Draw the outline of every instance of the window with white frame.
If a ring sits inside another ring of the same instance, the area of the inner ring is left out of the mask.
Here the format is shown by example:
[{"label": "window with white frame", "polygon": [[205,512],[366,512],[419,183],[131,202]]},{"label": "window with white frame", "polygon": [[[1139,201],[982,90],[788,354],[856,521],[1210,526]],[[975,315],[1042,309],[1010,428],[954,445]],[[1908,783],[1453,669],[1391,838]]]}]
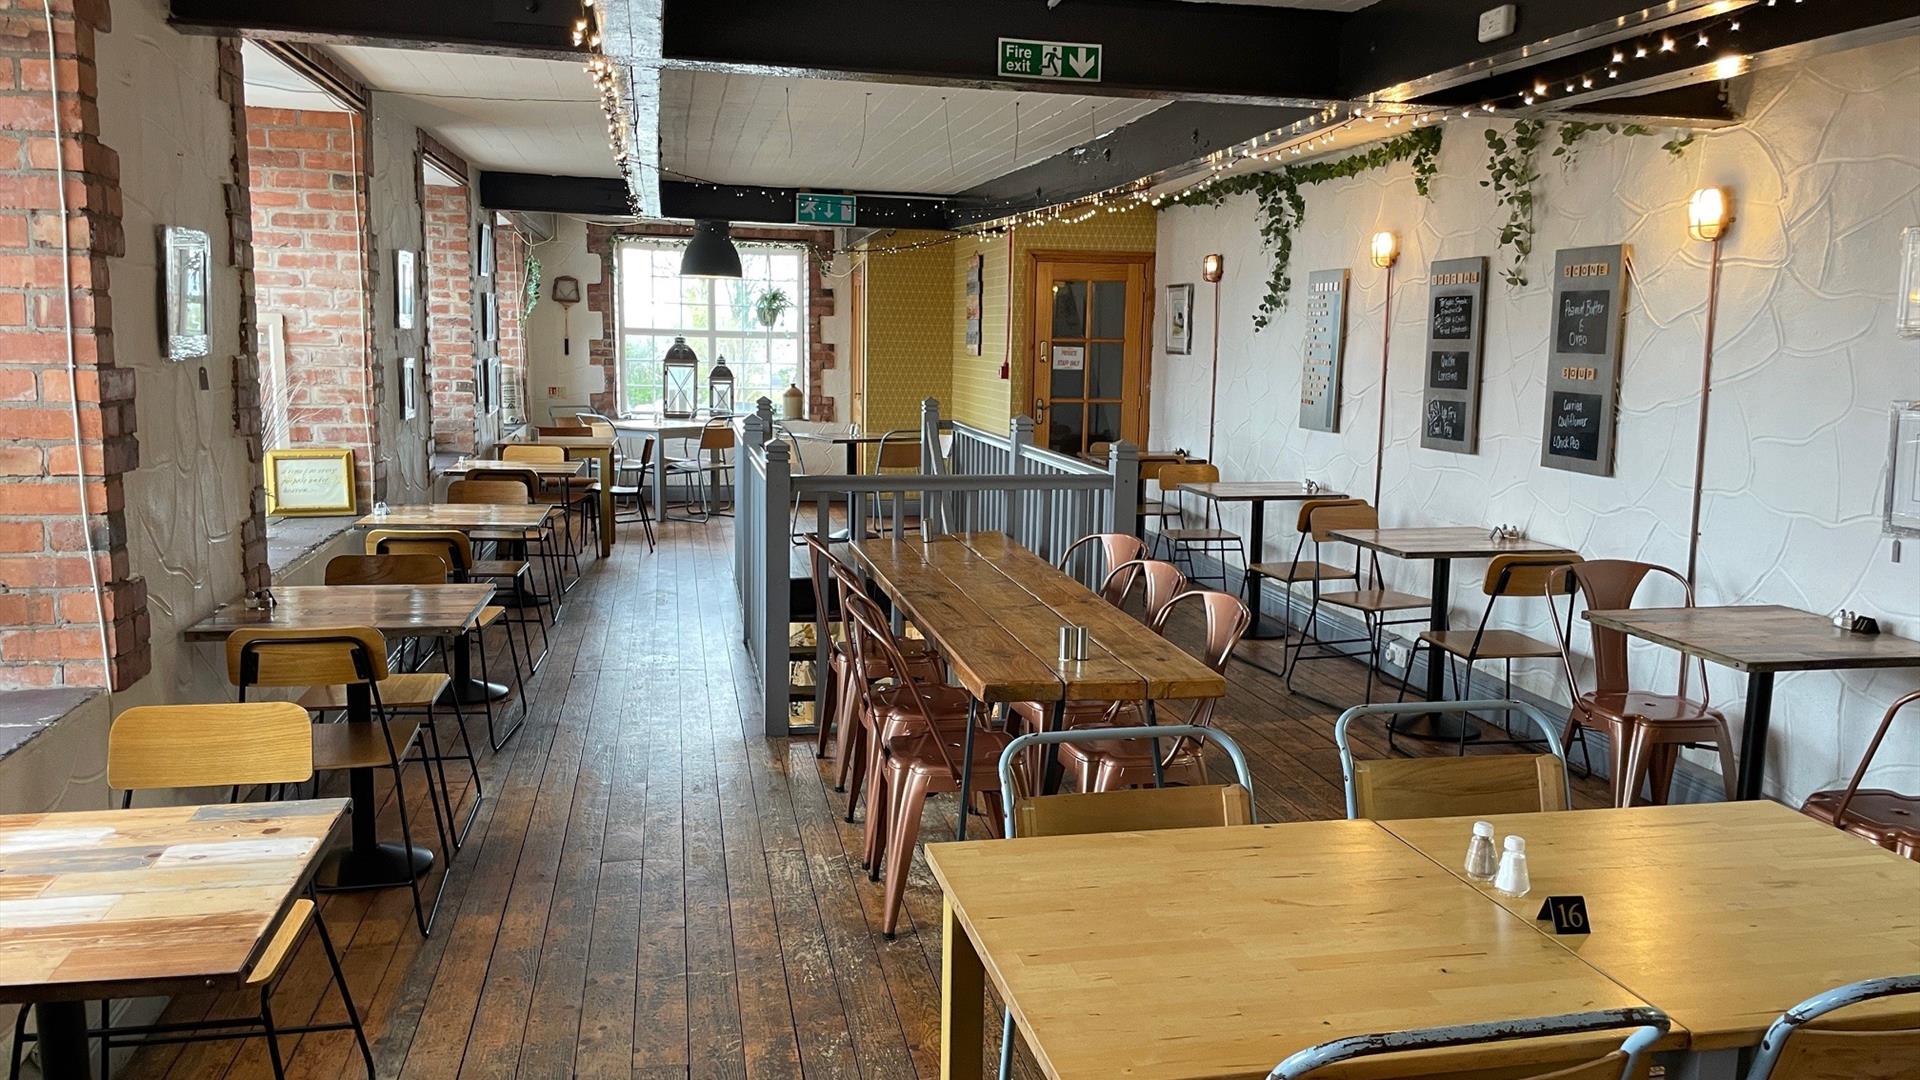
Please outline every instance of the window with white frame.
[{"label": "window with white frame", "polygon": [[631,239],[616,246],[620,373],[619,409],[624,415],[649,410],[660,400],[663,360],[675,337],[684,337],[699,359],[700,405],[708,402],[707,379],[712,366],[723,356],[736,379],[735,400],[742,409],[764,395],[777,403],[788,386],[805,384],[805,246],[738,242],[743,274],[740,279],[682,277],[679,272],[684,242]]}]

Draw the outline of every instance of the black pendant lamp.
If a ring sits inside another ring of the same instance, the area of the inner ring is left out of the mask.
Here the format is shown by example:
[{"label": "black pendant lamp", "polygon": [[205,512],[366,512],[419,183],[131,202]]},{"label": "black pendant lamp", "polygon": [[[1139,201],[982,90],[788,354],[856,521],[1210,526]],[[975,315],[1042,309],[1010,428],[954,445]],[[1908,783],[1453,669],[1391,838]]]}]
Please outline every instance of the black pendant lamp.
[{"label": "black pendant lamp", "polygon": [[680,268],[681,277],[740,278],[742,274],[740,256],[731,239],[729,222],[722,220],[700,220],[695,223],[694,235],[685,250]]}]

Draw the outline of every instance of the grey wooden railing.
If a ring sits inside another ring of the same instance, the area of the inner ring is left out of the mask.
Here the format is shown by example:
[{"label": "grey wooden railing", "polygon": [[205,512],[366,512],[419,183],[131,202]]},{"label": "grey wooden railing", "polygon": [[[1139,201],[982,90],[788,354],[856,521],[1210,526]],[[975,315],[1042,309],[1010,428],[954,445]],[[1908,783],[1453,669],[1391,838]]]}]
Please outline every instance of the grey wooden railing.
[{"label": "grey wooden railing", "polygon": [[[918,530],[925,539],[956,532],[998,531],[1052,561],[1078,537],[1093,532],[1134,532],[1139,490],[1137,450],[1126,442],[1115,443],[1105,465],[1055,453],[1032,445],[1032,420],[1016,417],[1005,437],[941,420],[936,400],[922,403],[922,472],[872,475],[793,475],[793,446],[773,421],[770,401],[762,398],[755,413],[740,421],[738,513],[735,536],[735,581],[744,617],[744,641],[763,691],[764,725],[767,735],[788,735],[792,651],[790,641],[793,594],[807,591],[805,548],[796,549],[795,505],[813,500],[812,531],[831,536],[832,496],[845,494],[849,535],[866,535],[876,507],[881,519],[904,524],[918,507]],[[823,612],[815,612],[816,717],[823,704],[828,635]]]}]

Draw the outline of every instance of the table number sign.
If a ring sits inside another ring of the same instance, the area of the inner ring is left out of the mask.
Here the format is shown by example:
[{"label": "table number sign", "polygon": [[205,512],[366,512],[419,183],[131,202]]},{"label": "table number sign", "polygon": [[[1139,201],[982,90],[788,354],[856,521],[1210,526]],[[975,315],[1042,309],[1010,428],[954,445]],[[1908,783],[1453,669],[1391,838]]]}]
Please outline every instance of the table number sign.
[{"label": "table number sign", "polygon": [[1625,309],[1628,251],[1621,245],[1560,250],[1556,255],[1542,458],[1543,466],[1603,476],[1612,476],[1615,453],[1616,415]]},{"label": "table number sign", "polygon": [[1468,454],[1477,452],[1477,432],[1485,322],[1486,256],[1433,262],[1431,272],[1427,369],[1422,416],[1421,447]]},{"label": "table number sign", "polygon": [[1345,333],[1345,301],[1350,271],[1343,269],[1312,272],[1308,277],[1307,330],[1303,359],[1300,418],[1300,427],[1327,432],[1338,432],[1342,368]]},{"label": "table number sign", "polygon": [[1552,920],[1555,935],[1582,935],[1592,933],[1591,920],[1584,897],[1580,895],[1548,896],[1536,917],[1536,921]]}]

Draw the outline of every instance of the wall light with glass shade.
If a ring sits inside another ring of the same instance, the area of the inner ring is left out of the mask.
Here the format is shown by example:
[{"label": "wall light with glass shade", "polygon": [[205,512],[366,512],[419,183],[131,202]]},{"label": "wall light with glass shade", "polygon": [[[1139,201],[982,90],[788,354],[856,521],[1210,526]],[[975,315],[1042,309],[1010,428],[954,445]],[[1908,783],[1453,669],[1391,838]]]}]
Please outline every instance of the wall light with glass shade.
[{"label": "wall light with glass shade", "polygon": [[1710,243],[1708,293],[1705,315],[1702,372],[1696,433],[1696,446],[1686,578],[1697,586],[1697,572],[1703,501],[1705,456],[1708,428],[1715,329],[1720,278],[1722,241],[1733,221],[1731,193],[1720,187],[1707,187],[1694,191],[1687,204],[1687,233],[1694,239]]},{"label": "wall light with glass shade", "polygon": [[1694,192],[1688,201],[1688,234],[1696,240],[1713,241],[1721,237],[1733,220],[1731,200],[1725,189],[1718,187],[1705,187]]},{"label": "wall light with glass shade", "polygon": [[1371,258],[1374,265],[1381,268],[1389,268],[1396,263],[1399,251],[1397,235],[1390,231],[1380,231],[1373,235],[1370,248]]},{"label": "wall light with glass shade", "polygon": [[1208,253],[1202,260],[1202,276],[1204,281],[1215,286],[1212,290],[1213,297],[1211,387],[1210,391],[1207,454],[1208,460],[1213,460],[1217,414],[1217,391],[1219,368],[1219,342],[1220,284],[1224,271],[1224,256],[1218,253]]},{"label": "wall light with glass shade", "polygon": [[1202,272],[1203,280],[1209,283],[1217,283],[1223,278],[1224,260],[1221,254],[1214,253],[1204,256],[1202,264]]}]

